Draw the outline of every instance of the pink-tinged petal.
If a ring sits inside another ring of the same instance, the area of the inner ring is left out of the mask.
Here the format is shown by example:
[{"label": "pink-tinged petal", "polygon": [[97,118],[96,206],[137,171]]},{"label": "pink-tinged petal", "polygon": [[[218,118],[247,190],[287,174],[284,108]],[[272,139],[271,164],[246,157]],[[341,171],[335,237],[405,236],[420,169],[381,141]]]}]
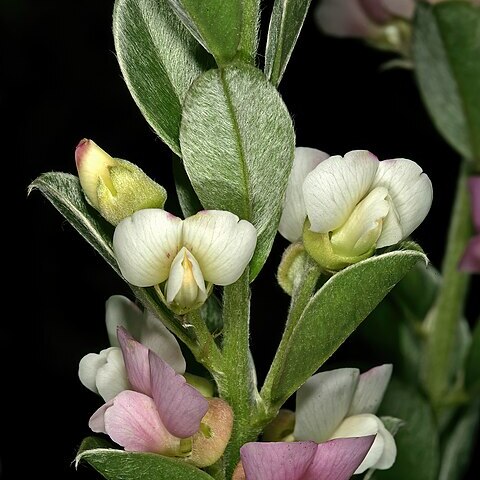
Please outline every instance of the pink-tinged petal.
[{"label": "pink-tinged petal", "polygon": [[165,454],[174,454],[180,450],[180,439],[171,435],[163,424],[152,398],[137,392],[129,391],[124,391],[112,400],[112,405],[106,409],[104,416],[105,420],[105,430],[112,440],[124,447],[126,451],[141,452],[149,452]]},{"label": "pink-tinged petal", "polygon": [[460,270],[467,272],[476,273],[480,273],[480,235],[477,235],[469,241],[463,257],[461,261],[459,266]]},{"label": "pink-tinged petal", "polygon": [[201,421],[208,410],[209,405],[207,400],[193,387],[188,384],[183,376],[177,374],[170,366],[150,350],[149,355],[152,396],[163,423],[172,434],[181,438],[186,438],[191,436],[199,430]]},{"label": "pink-tinged petal", "polygon": [[349,410],[348,415],[354,415],[362,413],[376,413],[377,410],[382,400],[392,374],[392,364],[385,364],[371,369],[360,375],[358,384]]},{"label": "pink-tinged petal", "polygon": [[313,442],[295,442],[291,443],[283,442],[252,442],[244,445],[240,451],[243,468],[246,476],[246,480],[303,480],[304,476],[315,456],[317,449],[317,445]]},{"label": "pink-tinged petal", "polygon": [[388,11],[394,16],[402,18],[409,19],[413,18],[416,3],[415,0],[382,0],[384,8]]},{"label": "pink-tinged petal", "polygon": [[93,432],[100,433],[106,433],[105,423],[104,416],[107,409],[113,405],[113,399],[104,404],[98,409],[96,411],[90,418],[88,423],[89,427]]},{"label": "pink-tinged petal", "polygon": [[475,176],[470,178],[468,182],[471,196],[472,213],[474,225],[477,232],[480,232],[480,176]]},{"label": "pink-tinged petal", "polygon": [[302,480],[346,480],[350,478],[362,462],[374,442],[375,436],[367,436],[356,438],[342,438],[319,444],[313,461],[305,475],[302,478]]},{"label": "pink-tinged petal", "polygon": [[303,184],[307,175],[319,164],[330,156],[327,153],[313,148],[301,147],[297,147],[295,150],[294,162],[290,173],[284,201],[282,214],[278,228],[280,234],[290,242],[294,242],[301,238],[305,221],[307,214],[303,194]]},{"label": "pink-tinged petal", "polygon": [[384,1],[382,0],[359,0],[359,2],[370,19],[379,24],[383,24],[387,22],[392,19],[392,14],[389,10],[385,8]]},{"label": "pink-tinged petal", "polygon": [[338,37],[369,38],[376,35],[379,28],[368,16],[361,4],[360,0],[322,0],[315,11],[315,15],[316,23],[324,33]]},{"label": "pink-tinged petal", "polygon": [[149,351],[148,348],[136,341],[123,327],[119,327],[117,335],[122,351],[128,378],[133,390],[151,396],[151,385],[149,359],[148,355]]},{"label": "pink-tinged petal", "polygon": [[318,443],[328,440],[347,414],[357,385],[359,374],[358,369],[342,368],[313,375],[297,392],[296,405],[296,420],[293,436],[299,440],[312,440]]}]

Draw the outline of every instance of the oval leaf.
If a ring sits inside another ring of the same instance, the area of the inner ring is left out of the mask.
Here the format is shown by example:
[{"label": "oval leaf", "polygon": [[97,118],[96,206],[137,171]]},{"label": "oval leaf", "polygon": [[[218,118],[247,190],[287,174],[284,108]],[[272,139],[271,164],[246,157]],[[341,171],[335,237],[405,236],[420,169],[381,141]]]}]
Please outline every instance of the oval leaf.
[{"label": "oval leaf", "polygon": [[437,128],[449,143],[461,154],[467,158],[479,160],[480,156],[480,20],[480,8],[465,2],[447,2],[434,6],[422,2],[418,6],[414,28],[413,51],[416,75],[423,99]]},{"label": "oval leaf", "polygon": [[395,437],[398,452],[395,463],[392,468],[384,471],[376,470],[374,479],[391,480],[403,479],[416,480],[438,480],[439,446],[438,435],[432,410],[426,400],[410,385],[392,379],[386,393],[379,410],[379,415],[392,415],[406,422]]},{"label": "oval leaf", "polygon": [[347,268],[334,275],[310,300],[293,331],[284,358],[275,358],[274,363],[279,362],[283,365],[277,371],[277,375],[273,382],[272,400],[280,405],[303,384],[339,347],[386,295],[406,274],[418,261],[426,261],[425,255],[417,251],[395,251],[365,260]]},{"label": "oval leaf", "polygon": [[175,153],[180,154],[179,141],[179,132],[181,117],[181,105],[188,89],[196,77],[203,71],[213,66],[213,61],[186,29],[174,13],[166,0],[116,0],[113,19],[113,30],[117,57],[124,77],[131,94],[147,121],[161,138]]},{"label": "oval leaf", "polygon": [[127,452],[110,448],[108,442],[92,437],[87,437],[82,443],[75,460],[76,466],[83,461],[89,464],[109,480],[212,480],[211,476],[199,469],[180,460],[150,453]]},{"label": "oval leaf", "polygon": [[119,275],[121,275],[116,262],[112,246],[112,242],[114,227],[107,222],[91,207],[87,203],[80,185],[78,178],[70,174],[58,172],[49,172],[41,175],[29,185],[29,193],[37,188],[85,239],[107,262]]},{"label": "oval leaf", "polygon": [[309,8],[311,0],[275,0],[270,22],[266,47],[265,60],[265,73],[268,79],[276,86],[280,83],[298,38]]},{"label": "oval leaf", "polygon": [[257,229],[258,238],[257,246],[251,266],[251,278],[255,277],[261,269],[271,248],[277,229],[287,182],[293,160],[295,140],[291,119],[285,106],[278,93],[261,72],[253,67],[229,68],[206,72],[196,81],[187,95],[185,102],[180,135],[181,148],[186,170],[199,199],[205,208],[231,211],[243,219],[249,220]]},{"label": "oval leaf", "polygon": [[231,60],[236,55],[242,32],[242,2],[238,0],[169,0],[169,2],[179,17],[185,25],[200,43],[210,52],[214,55],[219,64]]}]

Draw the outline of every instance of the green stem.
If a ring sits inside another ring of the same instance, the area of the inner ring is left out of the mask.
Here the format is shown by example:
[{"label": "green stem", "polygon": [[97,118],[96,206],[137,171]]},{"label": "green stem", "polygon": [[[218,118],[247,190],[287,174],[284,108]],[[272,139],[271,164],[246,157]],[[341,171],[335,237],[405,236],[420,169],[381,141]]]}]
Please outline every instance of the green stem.
[{"label": "green stem", "polygon": [[425,387],[434,405],[438,407],[448,391],[452,374],[452,360],[456,342],[458,324],[462,316],[469,280],[469,274],[459,271],[458,266],[472,232],[469,192],[467,186],[468,170],[466,161],[464,161],[460,172],[448,236],[447,245],[442,268],[442,281],[436,301],[426,320],[427,341],[425,347],[423,377]]},{"label": "green stem", "polygon": [[249,326],[250,304],[249,273],[247,269],[237,282],[229,286],[225,287],[223,295],[223,314],[224,322],[223,345],[223,371],[221,376],[216,378],[220,394],[232,407],[234,414],[234,422],[232,436],[225,452],[225,465],[227,478],[230,478],[239,460],[239,450],[243,444],[256,438],[259,432],[253,432],[250,424],[252,415],[255,410],[257,393],[254,377],[252,373],[252,363],[249,348]]},{"label": "green stem", "polygon": [[260,0],[243,0],[242,4],[243,12],[242,33],[238,49],[241,60],[250,64],[255,65],[256,56],[258,45],[258,39],[260,15]]},{"label": "green stem", "polygon": [[195,347],[192,351],[197,361],[204,365],[214,376],[222,370],[222,354],[200,313],[198,309],[185,314],[186,323],[191,325],[193,328],[197,342]]},{"label": "green stem", "polygon": [[306,306],[310,300],[315,290],[316,284],[321,274],[321,270],[318,264],[308,256],[303,274],[294,287],[292,298],[285,328],[281,341],[276,354],[261,391],[260,395],[264,402],[265,408],[264,418],[260,422],[265,423],[275,415],[283,402],[272,402],[272,390],[274,383],[280,374],[283,366],[289,345],[290,338]]}]

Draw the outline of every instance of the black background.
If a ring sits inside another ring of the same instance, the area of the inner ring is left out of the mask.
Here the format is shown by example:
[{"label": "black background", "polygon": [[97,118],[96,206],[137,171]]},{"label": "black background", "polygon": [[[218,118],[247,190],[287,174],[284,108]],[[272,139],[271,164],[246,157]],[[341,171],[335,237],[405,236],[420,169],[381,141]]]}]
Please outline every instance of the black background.
[{"label": "black background", "polygon": [[[9,166],[11,178],[22,181],[5,205],[10,205],[15,197],[15,206],[4,213],[21,213],[22,234],[6,237],[12,250],[12,288],[6,300],[18,312],[7,324],[14,328],[3,336],[6,356],[6,379],[12,372],[14,379],[2,389],[12,406],[6,411],[18,420],[8,449],[12,456],[2,454],[6,478],[17,478],[16,472],[38,471],[52,478],[96,478],[94,473],[82,467],[77,474],[70,463],[82,438],[89,434],[88,419],[101,400],[81,386],[76,373],[80,357],[108,346],[104,323],[104,302],[111,294],[129,294],[128,289],[82,239],[37,192],[26,201],[27,184],[42,172],[52,170],[75,173],[74,148],[82,137],[92,138],[112,155],[133,161],[172,192],[171,155],[142,117],[123,82],[115,57],[111,32],[112,1],[97,0],[66,1],[56,0],[1,0],[2,61],[2,113],[9,106],[3,128],[4,167]],[[310,14],[280,89],[294,120],[297,133],[297,145],[316,147],[333,154],[342,154],[353,149],[369,149],[380,158],[408,157],[420,163],[434,184],[434,200],[430,216],[414,234],[436,266],[441,262],[459,159],[434,130],[421,103],[411,72],[398,70],[381,72],[380,65],[391,57],[356,42],[326,38],[317,31]],[[273,280],[277,263],[287,243],[279,238],[269,261],[253,289],[252,347],[261,379],[265,375],[282,330],[288,299]],[[472,300],[468,311],[479,310]],[[4,453],[9,438],[2,436]],[[27,359],[27,368],[22,367],[19,358]],[[344,348],[345,358],[349,358],[348,343]]]}]

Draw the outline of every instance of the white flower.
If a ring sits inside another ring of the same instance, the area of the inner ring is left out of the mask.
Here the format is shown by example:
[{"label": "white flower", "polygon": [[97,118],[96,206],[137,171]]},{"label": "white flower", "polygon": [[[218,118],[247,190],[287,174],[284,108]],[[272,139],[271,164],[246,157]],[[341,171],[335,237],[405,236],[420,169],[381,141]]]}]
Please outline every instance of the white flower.
[{"label": "white flower", "polygon": [[[323,152],[297,148],[294,163],[287,190],[279,231],[284,237],[293,242],[300,239],[304,222],[308,218],[308,231],[317,234],[328,235],[328,241],[334,254],[344,259],[359,257],[372,254],[374,249],[393,245],[410,235],[426,217],[432,202],[432,186],[429,178],[415,162],[402,158],[380,161],[371,153],[363,150],[351,151],[343,157],[338,155],[326,158]],[[308,245],[304,238],[305,246],[311,255],[312,244]]]},{"label": "white flower", "polygon": [[144,287],[160,285],[165,302],[173,309],[180,313],[196,308],[204,302],[213,284],[224,286],[234,283],[242,274],[252,257],[256,243],[256,230],[253,225],[231,213],[223,211],[202,211],[184,221],[161,209],[149,209],[140,211],[122,221],[117,227],[114,234],[113,245],[119,267],[126,280],[134,285]]},{"label": "white flower", "polygon": [[157,318],[146,309],[143,313],[138,306],[125,297],[117,295],[109,298],[106,303],[106,325],[111,347],[103,350],[99,354],[89,353],[81,359],[79,366],[79,377],[83,385],[90,390],[100,395],[105,401],[109,401],[122,391],[130,388],[128,380],[124,361],[117,337],[117,326],[125,327],[135,339],[150,349],[166,362],[178,373],[183,374],[186,366],[184,358],[177,340]]},{"label": "white flower", "polygon": [[312,377],[298,390],[296,404],[296,421],[293,435],[296,441],[303,441],[312,440],[319,443],[332,439],[358,437],[376,435],[375,440],[367,455],[354,473],[362,473],[370,468],[381,469],[389,469],[393,464],[396,457],[396,446],[393,437],[386,429],[382,422],[375,414],[380,404],[391,376],[392,365],[383,365],[374,368],[360,375],[358,369],[344,368],[317,374]]}]

